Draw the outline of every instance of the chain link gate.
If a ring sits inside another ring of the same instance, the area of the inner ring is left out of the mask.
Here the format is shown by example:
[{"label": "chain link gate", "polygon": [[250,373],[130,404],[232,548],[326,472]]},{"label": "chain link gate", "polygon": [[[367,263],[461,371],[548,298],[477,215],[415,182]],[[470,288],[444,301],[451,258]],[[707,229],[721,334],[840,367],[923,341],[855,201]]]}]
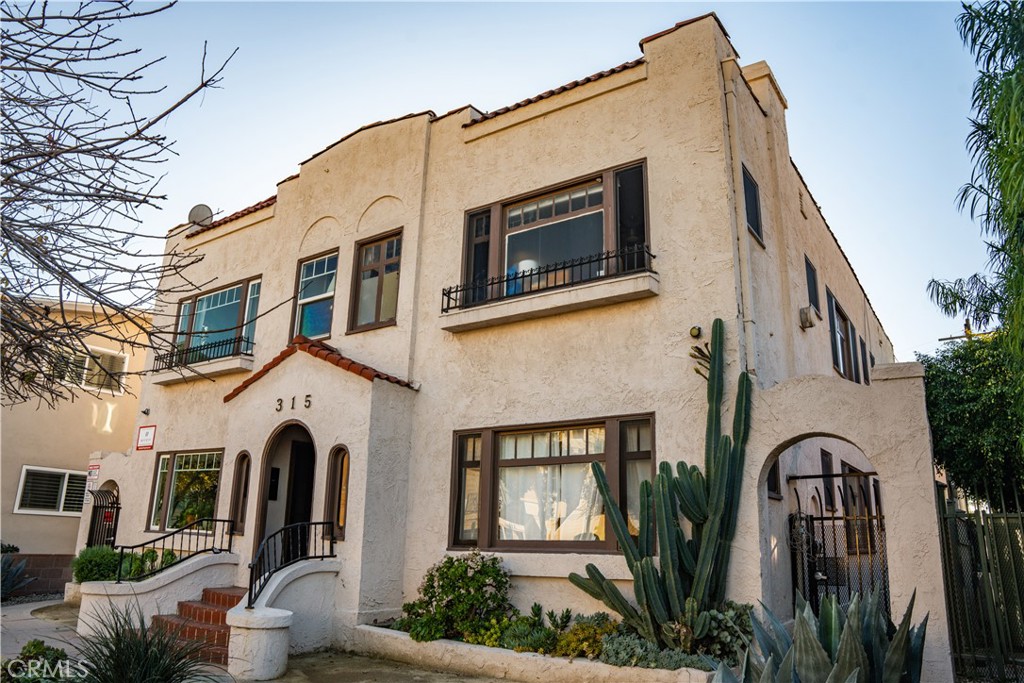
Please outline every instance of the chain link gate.
[{"label": "chain link gate", "polygon": [[92,510],[86,547],[101,546],[114,547],[115,543],[120,511],[121,507],[116,491],[101,490],[90,491],[92,498]]},{"label": "chain link gate", "polygon": [[[886,614],[891,610],[886,545],[885,522],[877,476],[874,472],[848,472],[841,474],[826,474],[791,476],[787,480],[822,479],[833,492],[831,497],[821,495],[821,491],[815,487],[817,499],[825,503],[832,500],[830,514],[816,515],[804,512],[798,490],[796,496],[798,511],[789,516],[789,542],[792,553],[793,581],[794,591],[802,595],[817,614],[823,597],[835,594],[841,604],[847,604],[856,592],[864,596],[869,592],[880,592],[880,602]],[[839,485],[833,485],[832,480],[839,480]]]},{"label": "chain link gate", "polygon": [[969,501],[953,486],[946,487],[940,484],[937,496],[946,602],[949,621],[954,669],[958,681],[989,681],[1001,683],[1024,683],[1024,516],[1016,482],[1000,486],[994,497],[985,486],[984,501]]}]

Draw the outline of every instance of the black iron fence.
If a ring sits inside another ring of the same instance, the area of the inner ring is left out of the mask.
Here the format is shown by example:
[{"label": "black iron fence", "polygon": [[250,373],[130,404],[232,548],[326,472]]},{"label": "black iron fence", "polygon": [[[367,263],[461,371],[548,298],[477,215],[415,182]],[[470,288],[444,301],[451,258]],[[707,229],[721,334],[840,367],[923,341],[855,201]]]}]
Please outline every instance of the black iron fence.
[{"label": "black iron fence", "polygon": [[486,303],[539,291],[572,286],[591,281],[644,271],[653,272],[652,262],[655,257],[647,244],[640,244],[516,272],[485,280],[470,282],[444,288],[442,292],[442,314],[454,309]]},{"label": "black iron fence", "polygon": [[120,557],[116,582],[139,580],[150,577],[195,555],[207,553],[231,552],[234,521],[226,519],[202,518],[173,531],[142,543],[129,546],[118,546]]},{"label": "black iron fence", "polygon": [[324,559],[336,556],[333,522],[306,522],[287,525],[265,538],[260,545],[249,566],[250,573],[246,608],[253,608],[256,600],[267,585],[274,574],[286,567],[303,560],[312,559]]},{"label": "black iron fence", "polygon": [[939,488],[938,498],[945,592],[955,674],[958,680],[1024,683],[1024,518],[1017,486],[1003,482],[991,490],[984,487],[984,499],[970,499],[953,486]]},{"label": "black iron fence", "polygon": [[116,536],[121,506],[116,492],[105,490],[95,490],[90,492],[92,499],[92,509],[86,547],[103,546],[115,547]]},{"label": "black iron fence", "polygon": [[254,341],[242,336],[206,343],[188,345],[156,356],[153,367],[154,371],[162,371],[192,365],[206,361],[242,355],[251,355],[253,351]]}]

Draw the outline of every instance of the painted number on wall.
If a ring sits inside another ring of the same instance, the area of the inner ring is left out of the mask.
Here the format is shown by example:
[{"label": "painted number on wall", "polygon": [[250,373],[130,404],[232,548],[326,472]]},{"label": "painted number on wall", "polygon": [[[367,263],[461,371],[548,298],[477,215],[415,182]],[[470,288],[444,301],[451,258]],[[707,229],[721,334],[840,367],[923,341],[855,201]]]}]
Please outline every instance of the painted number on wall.
[{"label": "painted number on wall", "polygon": [[281,412],[287,406],[290,410],[294,410],[297,408],[311,408],[311,395],[308,394],[303,397],[301,401],[296,396],[292,396],[288,402],[286,399],[280,398],[276,399],[276,405],[275,412]]}]

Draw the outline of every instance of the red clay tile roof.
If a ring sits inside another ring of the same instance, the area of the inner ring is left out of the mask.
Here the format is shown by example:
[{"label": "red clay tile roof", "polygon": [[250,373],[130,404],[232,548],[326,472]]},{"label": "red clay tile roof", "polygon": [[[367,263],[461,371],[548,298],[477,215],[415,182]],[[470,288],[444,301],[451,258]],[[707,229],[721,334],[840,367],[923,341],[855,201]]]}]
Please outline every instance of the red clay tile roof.
[{"label": "red clay tile roof", "polygon": [[344,356],[336,349],[320,341],[314,341],[300,335],[295,337],[286,348],[256,372],[245,380],[224,397],[223,401],[227,403],[233,399],[280,364],[287,358],[299,351],[303,351],[317,358],[369,380],[379,379],[416,390],[412,383],[355,361]]},{"label": "red clay tile roof", "polygon": [[462,125],[464,128],[472,126],[483,121],[488,120],[517,109],[537,102],[593,81],[622,72],[640,65],[644,63],[645,59],[641,57],[607,70],[596,73],[586,77],[566,84],[515,104],[498,109],[492,112],[482,114],[482,116]]},{"label": "red clay tile roof", "polygon": [[277,202],[277,196],[275,195],[213,222],[206,226],[201,227],[186,234],[186,238],[190,238],[194,236],[213,229],[273,205]]}]

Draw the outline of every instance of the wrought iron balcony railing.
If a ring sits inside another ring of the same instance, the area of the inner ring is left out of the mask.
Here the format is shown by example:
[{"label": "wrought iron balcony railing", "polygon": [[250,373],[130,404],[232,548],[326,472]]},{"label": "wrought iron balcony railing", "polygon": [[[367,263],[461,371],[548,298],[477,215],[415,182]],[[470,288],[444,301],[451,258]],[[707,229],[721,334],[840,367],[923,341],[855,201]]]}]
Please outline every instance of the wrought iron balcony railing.
[{"label": "wrought iron balcony railing", "polygon": [[501,276],[447,287],[442,290],[442,314],[454,310],[552,289],[569,287],[583,283],[644,271],[653,272],[652,262],[655,257],[647,244],[640,244],[615,250],[546,265]]},{"label": "wrought iron balcony railing", "polygon": [[175,350],[156,356],[153,370],[158,371],[168,370],[192,365],[206,361],[242,355],[252,355],[254,345],[253,341],[243,336],[232,338],[224,339],[213,342],[193,345],[174,349]]},{"label": "wrought iron balcony railing", "polygon": [[333,522],[329,521],[295,523],[285,526],[267,537],[262,541],[249,566],[250,573],[246,609],[252,609],[257,599],[275,573],[302,560],[336,558]]},{"label": "wrought iron balcony railing", "polygon": [[209,553],[231,552],[234,524],[233,520],[225,519],[201,518],[171,532],[135,545],[116,546],[119,551],[119,562],[116,579],[117,583],[124,581],[137,581],[150,577],[195,555]]}]

